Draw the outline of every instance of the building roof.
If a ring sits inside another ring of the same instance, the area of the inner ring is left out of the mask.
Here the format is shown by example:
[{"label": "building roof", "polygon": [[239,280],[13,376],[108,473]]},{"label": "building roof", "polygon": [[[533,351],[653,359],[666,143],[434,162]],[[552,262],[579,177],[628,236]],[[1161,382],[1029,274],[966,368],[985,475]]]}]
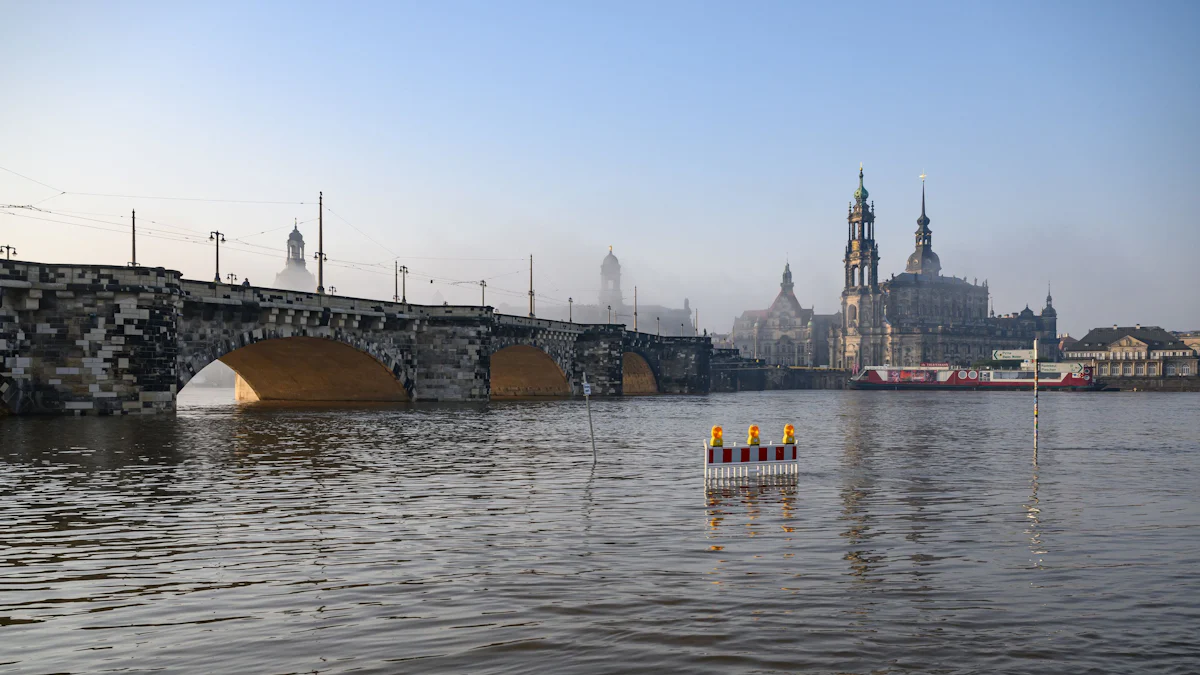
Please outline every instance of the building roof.
[{"label": "building roof", "polygon": [[767,310],[762,310],[764,316],[785,309],[789,309],[794,313],[798,314],[803,310],[793,291],[789,289],[785,290],[782,289]]},{"label": "building roof", "polygon": [[892,278],[884,282],[890,286],[908,286],[920,284],[934,284],[953,285],[969,287],[976,287],[982,289],[987,287],[974,285],[965,280],[952,276],[917,274],[909,272],[905,272],[896,275]]},{"label": "building roof", "polygon": [[1130,327],[1094,328],[1074,345],[1074,350],[1092,350],[1107,349],[1109,345],[1125,337],[1131,337],[1147,344],[1150,349],[1158,350],[1165,349],[1188,349],[1190,348],[1171,333],[1160,327],[1154,326],[1143,327],[1135,326]]}]

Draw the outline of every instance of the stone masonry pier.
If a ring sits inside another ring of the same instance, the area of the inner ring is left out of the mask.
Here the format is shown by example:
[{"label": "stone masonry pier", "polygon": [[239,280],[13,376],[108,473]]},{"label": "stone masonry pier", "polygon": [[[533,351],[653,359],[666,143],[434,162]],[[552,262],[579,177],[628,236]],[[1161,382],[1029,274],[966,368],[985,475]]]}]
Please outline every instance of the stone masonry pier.
[{"label": "stone masonry pier", "polygon": [[623,326],[579,324],[496,314],[489,307],[420,305],[184,280],[178,272],[161,268],[67,265],[0,260],[0,414],[137,414],[174,411],[176,395],[197,372],[219,359],[238,372],[240,395],[265,400],[340,401],[484,401],[492,399],[581,396],[584,373],[597,396],[667,393],[708,393],[712,345],[708,338],[661,337],[627,331]]}]

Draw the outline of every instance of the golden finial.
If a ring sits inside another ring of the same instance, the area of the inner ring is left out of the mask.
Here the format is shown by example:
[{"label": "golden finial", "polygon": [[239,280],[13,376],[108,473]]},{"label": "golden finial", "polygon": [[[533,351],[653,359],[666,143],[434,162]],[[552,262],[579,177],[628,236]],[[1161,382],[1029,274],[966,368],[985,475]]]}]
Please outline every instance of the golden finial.
[{"label": "golden finial", "polygon": [[612,245],[610,245],[609,248],[609,252],[611,253],[613,249]]},{"label": "golden finial", "polygon": [[922,173],[919,177],[922,181],[924,183],[927,176],[926,175],[923,171]]}]

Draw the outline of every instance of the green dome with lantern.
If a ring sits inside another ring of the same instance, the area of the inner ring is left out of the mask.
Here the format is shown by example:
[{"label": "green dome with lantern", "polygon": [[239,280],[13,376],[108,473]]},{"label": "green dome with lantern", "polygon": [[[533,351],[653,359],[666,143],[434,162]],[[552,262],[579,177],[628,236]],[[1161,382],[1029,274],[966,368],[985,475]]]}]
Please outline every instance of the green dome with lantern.
[{"label": "green dome with lantern", "polygon": [[855,190],[854,195],[855,200],[859,202],[864,202],[868,199],[869,194],[863,183],[863,168],[860,162],[859,187]]}]

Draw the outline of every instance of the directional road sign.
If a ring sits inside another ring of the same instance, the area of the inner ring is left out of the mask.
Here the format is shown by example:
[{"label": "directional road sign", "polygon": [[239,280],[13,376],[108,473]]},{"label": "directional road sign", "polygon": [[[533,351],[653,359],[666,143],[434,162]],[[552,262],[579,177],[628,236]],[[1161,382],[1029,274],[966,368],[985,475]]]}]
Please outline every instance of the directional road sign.
[{"label": "directional road sign", "polygon": [[993,360],[1032,360],[1035,356],[1034,350],[1031,349],[1027,350],[993,350]]}]

